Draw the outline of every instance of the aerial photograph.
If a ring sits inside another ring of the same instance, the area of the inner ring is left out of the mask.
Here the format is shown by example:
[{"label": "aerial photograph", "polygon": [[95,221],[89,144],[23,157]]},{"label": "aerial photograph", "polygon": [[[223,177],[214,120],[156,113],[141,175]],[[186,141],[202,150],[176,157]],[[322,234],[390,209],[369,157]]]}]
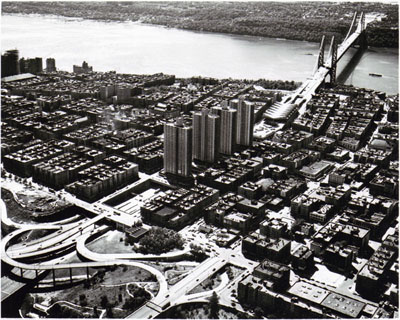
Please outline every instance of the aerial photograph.
[{"label": "aerial photograph", "polygon": [[202,319],[399,319],[399,1],[347,1],[1,1],[1,306],[1,318]]}]

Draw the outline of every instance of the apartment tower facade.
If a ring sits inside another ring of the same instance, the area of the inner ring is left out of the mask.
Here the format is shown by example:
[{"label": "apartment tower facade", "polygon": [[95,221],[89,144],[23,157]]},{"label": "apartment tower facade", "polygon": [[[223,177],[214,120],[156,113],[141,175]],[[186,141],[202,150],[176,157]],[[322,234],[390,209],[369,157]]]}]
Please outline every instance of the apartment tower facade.
[{"label": "apartment tower facade", "polygon": [[168,123],[164,124],[164,169],[166,173],[187,177],[191,177],[192,161],[192,128],[184,124],[182,118],[177,118],[175,123]]}]

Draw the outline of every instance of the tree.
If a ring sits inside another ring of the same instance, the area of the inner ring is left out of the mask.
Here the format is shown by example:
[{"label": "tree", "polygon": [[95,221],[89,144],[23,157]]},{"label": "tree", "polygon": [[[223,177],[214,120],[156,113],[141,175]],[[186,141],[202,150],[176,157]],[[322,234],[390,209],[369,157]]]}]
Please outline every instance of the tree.
[{"label": "tree", "polygon": [[79,297],[79,301],[81,306],[85,306],[87,305],[86,296],[85,294],[80,294]]},{"label": "tree", "polygon": [[262,308],[258,306],[254,309],[254,312],[257,318],[261,318],[264,314],[264,312]]},{"label": "tree", "polygon": [[90,280],[88,279],[86,279],[84,283],[84,287],[85,289],[89,289],[90,287]]},{"label": "tree", "polygon": [[99,316],[97,306],[94,306],[93,310],[93,314],[94,318],[98,318]]},{"label": "tree", "polygon": [[54,318],[60,318],[64,315],[62,315],[62,310],[61,306],[57,303],[55,304],[51,307],[49,311],[49,315]]},{"label": "tree", "polygon": [[185,314],[182,310],[182,307],[180,306],[178,306],[175,311],[175,315],[177,319],[184,319],[186,318]]},{"label": "tree", "polygon": [[213,293],[209,300],[210,316],[210,318],[214,319],[218,319],[219,303],[219,299],[214,290]]},{"label": "tree", "polygon": [[97,275],[101,283],[104,279],[105,275],[105,270],[101,269],[100,272],[99,270]]},{"label": "tree", "polygon": [[101,300],[100,305],[103,307],[101,308],[105,308],[107,307],[109,303],[108,298],[106,295],[103,295],[101,298]]},{"label": "tree", "polygon": [[112,307],[108,307],[106,312],[106,316],[109,318],[112,318],[113,316],[113,312]]},{"label": "tree", "polygon": [[140,246],[140,250],[144,253],[160,254],[161,253],[167,252],[173,249],[177,248],[182,249],[184,242],[180,234],[170,229],[157,227],[153,227],[139,242]]}]

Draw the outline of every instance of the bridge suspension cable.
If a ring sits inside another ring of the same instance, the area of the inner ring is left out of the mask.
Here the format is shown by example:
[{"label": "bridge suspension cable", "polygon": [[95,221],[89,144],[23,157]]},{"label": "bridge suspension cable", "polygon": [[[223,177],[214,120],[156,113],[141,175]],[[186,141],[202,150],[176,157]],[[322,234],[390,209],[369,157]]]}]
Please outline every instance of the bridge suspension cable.
[{"label": "bridge suspension cable", "polygon": [[343,41],[344,43],[347,40],[351,33],[356,21],[357,16],[357,12],[355,12],[353,16],[352,22],[347,34]]},{"label": "bridge suspension cable", "polygon": [[324,65],[324,61],[325,45],[325,35],[323,35],[320,46],[319,50],[318,61],[318,68]]},{"label": "bridge suspension cable", "polygon": [[359,21],[356,32],[360,33],[364,31],[365,29],[365,17],[364,12],[361,12],[360,16]]},{"label": "bridge suspension cable", "polygon": [[322,38],[319,49],[318,55],[315,63],[313,68],[312,75],[314,75],[321,66],[324,66],[324,62],[325,44],[325,35],[323,35]]}]

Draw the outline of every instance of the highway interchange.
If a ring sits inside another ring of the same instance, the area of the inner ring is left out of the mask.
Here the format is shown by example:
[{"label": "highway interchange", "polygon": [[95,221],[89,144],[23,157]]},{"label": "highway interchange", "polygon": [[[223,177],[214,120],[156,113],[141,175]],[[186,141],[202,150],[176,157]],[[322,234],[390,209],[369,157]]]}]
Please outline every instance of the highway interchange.
[{"label": "highway interchange", "polygon": [[[17,223],[8,217],[7,211],[3,201],[1,201],[2,223],[16,229],[3,237],[1,244],[1,255],[2,261],[13,268],[15,275],[27,278],[33,278],[42,272],[66,269],[105,267],[120,265],[134,266],[146,270],[155,276],[159,285],[159,292],[149,302],[131,314],[129,318],[152,318],[159,314],[168,307],[179,303],[207,301],[213,291],[208,291],[193,295],[188,292],[228,264],[235,265],[243,269],[242,275],[246,275],[252,271],[256,263],[247,259],[241,254],[239,246],[235,246],[234,249],[222,248],[210,242],[206,235],[195,231],[195,227],[199,225],[199,221],[193,225],[184,229],[181,233],[190,237],[183,249],[159,255],[147,255],[136,253],[110,253],[102,254],[91,251],[87,246],[88,241],[112,229],[104,223],[115,215],[120,219],[120,213],[114,213],[113,209],[104,204],[100,201],[90,204],[64,192],[60,192],[61,196],[68,201],[95,214],[92,218],[85,217],[78,220],[76,216],[62,221],[38,224]],[[165,275],[152,266],[143,261],[184,260],[190,249],[190,241],[208,250],[211,257],[201,263],[179,282],[172,286],[168,287]],[[63,261],[63,257],[52,257],[57,253],[67,248],[72,248],[89,262],[67,263]],[[45,230],[50,233],[41,238],[27,242],[15,243],[19,236],[33,230]],[[220,293],[226,291],[221,300],[231,306],[230,296],[233,284],[225,279],[216,290]],[[20,288],[19,282],[6,283],[7,287],[2,287],[2,300]],[[41,262],[29,263],[18,261],[22,259],[39,259]],[[148,176],[142,176],[141,180],[148,179]],[[117,192],[124,192],[125,188]]]}]

